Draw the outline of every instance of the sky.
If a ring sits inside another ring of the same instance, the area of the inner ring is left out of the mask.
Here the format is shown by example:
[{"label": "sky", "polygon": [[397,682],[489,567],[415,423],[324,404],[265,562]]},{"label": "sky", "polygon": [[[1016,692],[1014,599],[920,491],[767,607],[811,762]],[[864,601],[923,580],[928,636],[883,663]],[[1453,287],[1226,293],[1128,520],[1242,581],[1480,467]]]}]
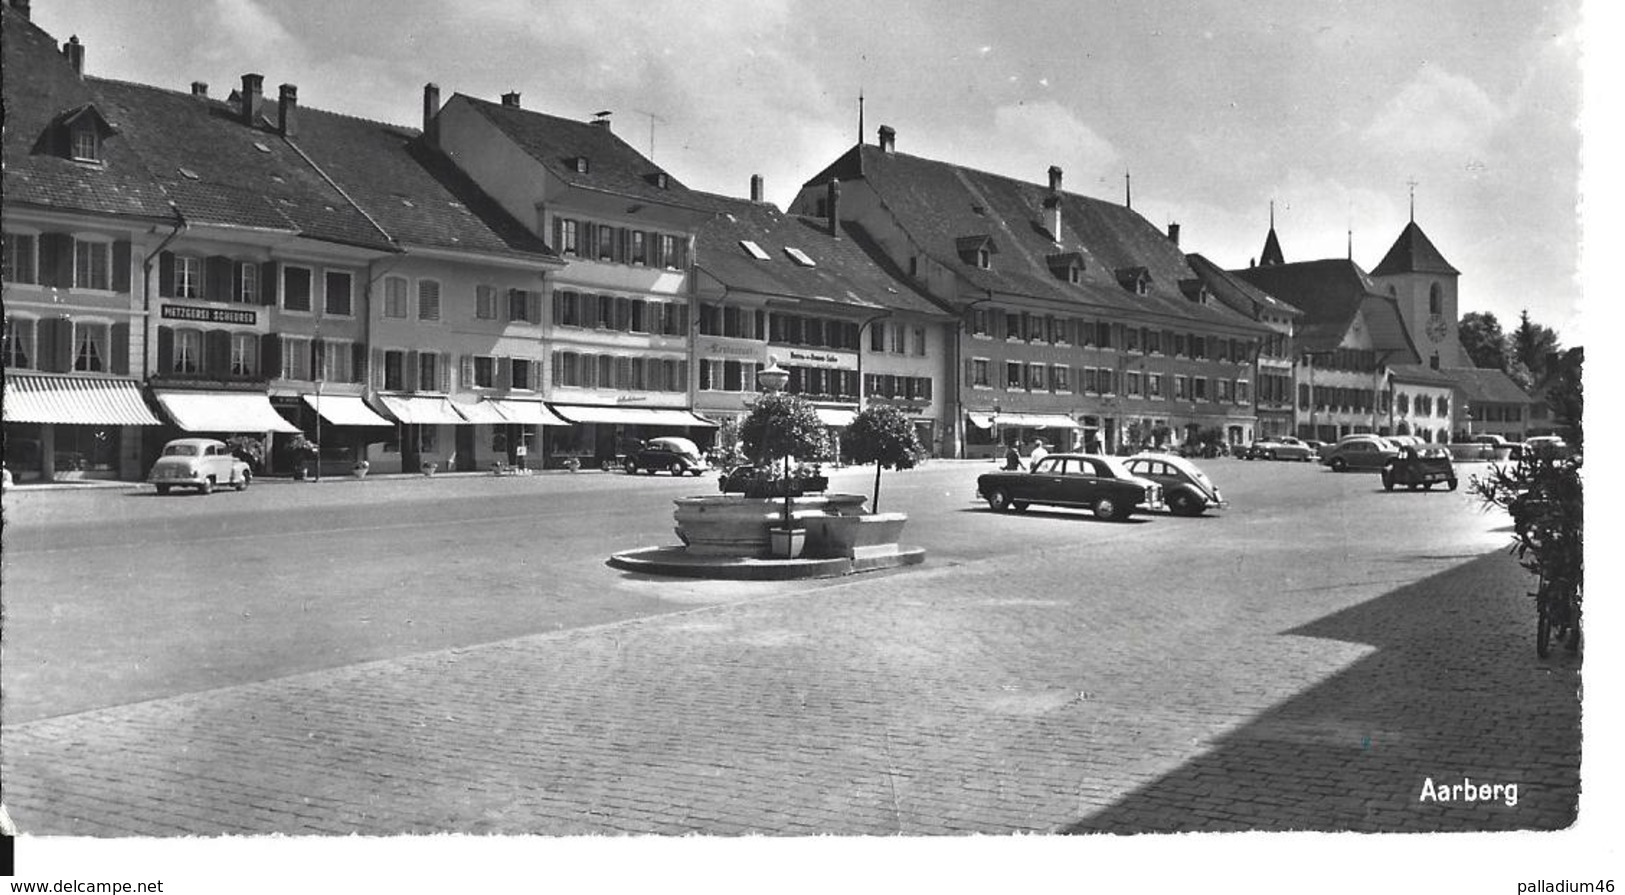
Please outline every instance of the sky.
[{"label": "sky", "polygon": [[1525,308],[1569,345],[1581,343],[1581,70],[1585,41],[1581,0],[1364,0],[1358,3],[1287,0],[1138,0],[1132,3],[1038,0],[1010,3],[908,0],[754,0],[734,3],[517,0],[188,0],[34,0],[34,19],[60,40],[79,35],[91,74],[186,90],[197,79],[222,98],[250,71],[262,73],[270,96],[281,83],[298,84],[301,104],[401,124],[420,125],[422,85],[490,99],[517,90],[526,108],[583,120],[610,109],[615,132],[693,189],[746,196],[751,174],[764,175],[769,199],[785,207],[801,185],[858,140],[858,95],[864,95],[864,138],[872,144],[881,123],[895,127],[897,150],[1042,183],[1051,164],[1063,167],[1068,190],[1120,202],[1131,178],[1133,207],[1157,227],[1180,223],[1183,247],[1230,268],[1245,267],[1261,250],[1272,212],[1287,261],[1351,257],[1369,270],[1378,263],[1412,214],[1460,277],[1460,311],[1493,312],[1509,330]]}]

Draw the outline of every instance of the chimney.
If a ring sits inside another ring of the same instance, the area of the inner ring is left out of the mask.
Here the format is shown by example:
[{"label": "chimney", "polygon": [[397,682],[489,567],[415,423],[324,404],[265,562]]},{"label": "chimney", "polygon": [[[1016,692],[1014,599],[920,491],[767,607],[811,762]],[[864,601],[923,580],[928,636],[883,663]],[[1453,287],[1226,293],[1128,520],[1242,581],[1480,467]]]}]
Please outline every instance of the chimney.
[{"label": "chimney", "polygon": [[1049,191],[1057,193],[1062,191],[1063,172],[1060,167],[1052,165],[1048,168],[1049,184]]},{"label": "chimney", "polygon": [[248,126],[256,126],[259,120],[263,104],[262,90],[263,80],[262,75],[255,73],[247,73],[242,76],[242,87],[239,98],[241,115]]},{"label": "chimney", "polygon": [[839,180],[832,178],[827,185],[827,208],[829,215],[829,231],[831,236],[838,237],[840,185]]},{"label": "chimney", "polygon": [[878,131],[880,149],[887,154],[893,154],[895,151],[895,130],[891,127],[887,125],[881,125]]},{"label": "chimney", "polygon": [[297,86],[290,84],[281,84],[279,90],[278,129],[281,134],[286,137],[296,136],[297,130]]},{"label": "chimney", "polygon": [[503,107],[520,108],[520,93],[515,91],[503,94],[501,98],[501,103]]},{"label": "chimney", "polygon": [[431,82],[424,85],[422,102],[423,108],[422,130],[424,141],[431,147],[438,148],[438,123],[437,118],[440,106],[440,95],[438,85]]},{"label": "chimney", "polygon": [[595,113],[591,122],[592,125],[606,129],[610,129],[610,118],[612,111],[608,110],[604,110]]},{"label": "chimney", "polygon": [[73,35],[68,42],[63,45],[62,53],[72,66],[77,75],[83,76],[84,54],[84,48],[81,44],[77,35]]},{"label": "chimney", "polygon": [[195,98],[202,100],[208,99],[208,83],[200,81],[193,81],[191,85],[191,95]]},{"label": "chimney", "polygon": [[1180,241],[1180,224],[1172,222],[1168,224],[1168,239],[1177,247]]},{"label": "chimney", "polygon": [[750,200],[754,203],[761,203],[763,200],[763,177],[759,174],[752,174],[750,181]]},{"label": "chimney", "polygon": [[11,0],[11,6],[26,20],[31,20],[31,12],[29,0]]}]

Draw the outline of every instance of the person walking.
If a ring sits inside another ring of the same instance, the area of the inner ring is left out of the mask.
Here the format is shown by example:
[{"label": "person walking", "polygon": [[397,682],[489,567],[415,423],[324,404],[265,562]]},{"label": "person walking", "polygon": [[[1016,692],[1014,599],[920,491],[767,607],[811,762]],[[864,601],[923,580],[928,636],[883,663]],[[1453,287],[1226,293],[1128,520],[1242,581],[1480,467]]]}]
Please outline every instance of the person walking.
[{"label": "person walking", "polygon": [[1040,460],[1047,456],[1048,452],[1045,446],[1045,442],[1040,438],[1034,440],[1032,449],[1029,455],[1028,464],[1029,469],[1035,468]]},{"label": "person walking", "polygon": [[1016,444],[1012,442],[1008,444],[1005,456],[1005,464],[1003,469],[1007,471],[1018,471],[1022,469],[1021,459]]}]

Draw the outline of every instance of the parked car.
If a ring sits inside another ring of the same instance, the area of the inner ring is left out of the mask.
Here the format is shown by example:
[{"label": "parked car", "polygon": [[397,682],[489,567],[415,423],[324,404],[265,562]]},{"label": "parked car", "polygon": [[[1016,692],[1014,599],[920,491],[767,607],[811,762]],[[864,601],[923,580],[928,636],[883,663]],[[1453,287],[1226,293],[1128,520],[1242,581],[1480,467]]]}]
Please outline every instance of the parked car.
[{"label": "parked car", "polygon": [[1363,469],[1380,470],[1400,452],[1383,437],[1372,435],[1348,435],[1331,447],[1321,450],[1320,463],[1329,467],[1334,471],[1341,472],[1353,469]]},{"label": "parked car", "polygon": [[1068,453],[1047,455],[1027,471],[1001,471],[982,474],[978,479],[977,492],[995,512],[1024,511],[1032,503],[1090,509],[1097,517],[1112,521],[1125,520],[1137,510],[1163,508],[1162,489],[1156,482],[1135,476],[1119,458]]},{"label": "parked car", "polygon": [[1448,490],[1456,490],[1458,481],[1451,456],[1447,449],[1436,446],[1425,445],[1421,447],[1405,446],[1400,448],[1397,456],[1390,460],[1381,470],[1382,482],[1385,489],[1391,491],[1398,485],[1402,485],[1413,491],[1419,487],[1428,491],[1436,484],[1444,484]]},{"label": "parked car", "polygon": [[1408,447],[1421,448],[1425,443],[1421,437],[1413,435],[1392,435],[1384,437],[1387,442],[1398,449]]},{"label": "parked car", "polygon": [[634,451],[628,454],[624,462],[625,472],[650,474],[664,470],[675,476],[680,476],[686,473],[699,476],[711,468],[700,450],[691,440],[680,437],[657,437],[650,439]]},{"label": "parked car", "polygon": [[1223,508],[1228,506],[1218,489],[1196,465],[1183,458],[1166,454],[1142,453],[1127,459],[1124,465],[1135,476],[1158,483],[1162,489],[1163,500],[1172,514],[1185,516],[1196,516],[1211,508]]},{"label": "parked car", "polygon": [[1289,435],[1278,438],[1269,438],[1257,439],[1249,445],[1244,454],[1245,459],[1312,461],[1315,453],[1308,445]]},{"label": "parked car", "polygon": [[1568,457],[1572,452],[1570,446],[1559,436],[1554,435],[1530,436],[1523,444],[1523,455],[1550,455],[1558,457]]},{"label": "parked car", "polygon": [[218,440],[203,438],[183,438],[168,442],[149,473],[148,481],[155,485],[158,494],[166,494],[173,488],[192,488],[209,495],[216,487],[230,485],[239,491],[246,490],[252,479],[252,472],[248,464],[231,453],[231,449]]}]

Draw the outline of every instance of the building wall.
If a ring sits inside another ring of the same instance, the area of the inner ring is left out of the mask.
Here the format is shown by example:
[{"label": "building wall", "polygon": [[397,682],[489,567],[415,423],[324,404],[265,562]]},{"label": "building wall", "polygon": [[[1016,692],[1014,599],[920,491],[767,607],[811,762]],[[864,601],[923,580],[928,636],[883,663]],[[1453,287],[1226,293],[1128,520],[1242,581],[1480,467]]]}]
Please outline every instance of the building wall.
[{"label": "building wall", "polygon": [[[1434,354],[1440,358],[1436,368],[1463,366],[1457,333],[1459,317],[1457,276],[1443,274],[1407,273],[1372,277],[1378,291],[1398,298],[1400,311],[1407,329],[1422,355],[1422,362],[1429,365]],[[1430,313],[1430,295],[1435,284],[1439,287],[1441,310],[1436,321]]]},{"label": "building wall", "polygon": [[1395,381],[1392,387],[1394,396],[1390,421],[1390,433],[1398,435],[1416,435],[1429,442],[1446,443],[1450,440],[1453,416],[1457,410],[1454,389],[1446,386],[1436,386]]}]

